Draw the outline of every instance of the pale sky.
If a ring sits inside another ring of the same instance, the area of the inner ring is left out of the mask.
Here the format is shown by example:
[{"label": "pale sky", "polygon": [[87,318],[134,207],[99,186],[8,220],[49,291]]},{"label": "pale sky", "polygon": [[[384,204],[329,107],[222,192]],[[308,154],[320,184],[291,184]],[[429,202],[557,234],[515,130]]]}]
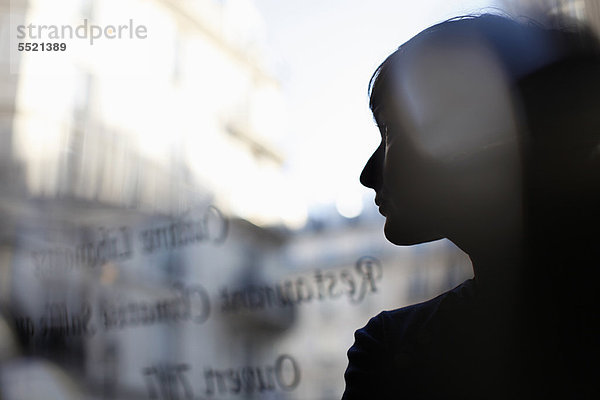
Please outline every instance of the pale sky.
[{"label": "pale sky", "polygon": [[368,106],[367,88],[369,79],[377,66],[401,44],[426,27],[454,16],[482,12],[495,4],[493,0],[254,0],[265,21],[265,31],[271,58],[276,60],[276,72],[281,82],[287,106],[288,126],[284,126],[281,133],[288,151],[291,176],[301,188],[308,204],[321,204],[333,202],[340,198],[359,198],[370,191],[359,184],[358,178],[364,164],[379,142],[379,134],[372,120]]}]

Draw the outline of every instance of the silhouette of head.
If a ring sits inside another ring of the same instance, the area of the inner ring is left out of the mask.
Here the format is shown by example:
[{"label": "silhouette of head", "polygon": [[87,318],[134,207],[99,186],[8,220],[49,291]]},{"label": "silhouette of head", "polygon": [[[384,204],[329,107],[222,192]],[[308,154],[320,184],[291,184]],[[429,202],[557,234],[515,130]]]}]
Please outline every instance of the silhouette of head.
[{"label": "silhouette of head", "polygon": [[[425,30],[403,45],[379,66],[370,81],[370,106],[382,137],[381,143],[367,163],[360,178],[362,184],[376,190],[375,202],[386,219],[385,235],[391,242],[401,245],[420,243],[447,237],[467,251],[482,244],[523,237],[526,225],[531,222],[531,208],[542,209],[541,199],[556,196],[540,191],[540,177],[553,168],[558,176],[571,170],[573,156],[561,157],[557,170],[556,154],[540,156],[540,148],[560,151],[563,146],[547,146],[548,141],[559,138],[555,143],[581,143],[579,156],[592,154],[599,141],[598,130],[582,128],[600,124],[589,119],[583,110],[592,109],[599,100],[581,101],[582,84],[599,86],[591,71],[598,66],[594,37],[581,28],[573,32],[520,23],[500,16],[484,15],[447,21]],[[562,130],[558,131],[548,120],[562,114]],[[577,113],[572,107],[573,98],[580,99]],[[581,76],[580,65],[593,65]],[[590,165],[582,166],[577,174],[590,169]]]}]

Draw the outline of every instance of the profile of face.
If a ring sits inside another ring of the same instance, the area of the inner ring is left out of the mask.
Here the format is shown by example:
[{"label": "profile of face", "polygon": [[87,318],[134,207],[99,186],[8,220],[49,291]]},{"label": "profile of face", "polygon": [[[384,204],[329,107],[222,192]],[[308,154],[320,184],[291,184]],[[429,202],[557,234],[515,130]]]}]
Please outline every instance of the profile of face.
[{"label": "profile of face", "polygon": [[365,166],[360,177],[361,184],[375,190],[375,202],[386,219],[384,231],[388,240],[399,245],[412,245],[446,237],[456,242],[466,242],[488,233],[490,229],[508,234],[520,216],[520,176],[517,111],[506,76],[489,47],[478,37],[434,33],[413,43],[414,39],[404,45],[382,79],[378,89],[384,92],[374,112],[381,136],[381,142]]}]

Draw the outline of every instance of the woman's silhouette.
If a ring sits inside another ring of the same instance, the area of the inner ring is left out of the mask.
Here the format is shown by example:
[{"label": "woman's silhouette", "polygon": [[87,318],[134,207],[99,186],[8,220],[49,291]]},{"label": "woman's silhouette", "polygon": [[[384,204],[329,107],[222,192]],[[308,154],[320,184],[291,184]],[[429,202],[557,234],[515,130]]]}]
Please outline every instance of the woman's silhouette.
[{"label": "woman's silhouette", "polygon": [[348,353],[344,399],[433,399],[544,398],[554,394],[561,398],[598,398],[598,331],[593,328],[598,316],[596,298],[600,241],[600,55],[595,37],[585,28],[549,28],[491,15],[447,20],[420,33],[387,58],[374,73],[370,86],[370,106],[383,139],[361,173],[361,184],[376,190],[375,202],[386,219],[384,231],[388,240],[401,246],[448,238],[471,256],[475,278],[427,302],[379,314],[355,334],[355,343]]}]

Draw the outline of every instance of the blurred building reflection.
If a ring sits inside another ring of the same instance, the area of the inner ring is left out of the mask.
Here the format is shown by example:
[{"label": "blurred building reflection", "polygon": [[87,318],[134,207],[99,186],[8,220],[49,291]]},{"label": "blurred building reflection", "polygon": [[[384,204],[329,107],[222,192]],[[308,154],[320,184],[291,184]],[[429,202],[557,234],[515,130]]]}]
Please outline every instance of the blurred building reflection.
[{"label": "blurred building reflection", "polygon": [[[281,96],[278,82],[263,67],[259,45],[260,18],[244,12],[251,2],[179,1],[128,1],[118,3],[110,1],[69,1],[73,20],[88,20],[92,23],[104,24],[122,14],[121,7],[155,30],[149,59],[141,60],[133,75],[114,76],[114,58],[83,59],[79,55],[38,64],[29,53],[21,53],[18,76],[9,76],[13,89],[5,91],[12,128],[5,136],[13,159],[21,173],[27,192],[40,197],[68,197],[122,207],[133,207],[165,213],[182,212],[212,192],[221,208],[262,224],[280,222],[281,215],[273,205],[284,203],[285,195],[281,168],[284,157],[275,140],[284,128]],[[40,21],[54,7],[43,1],[18,2],[27,8],[27,21]],[[271,177],[269,186],[263,185],[265,175]]]},{"label": "blurred building reflection", "polygon": [[[44,393],[60,398],[151,398],[193,398],[332,399],[341,396],[346,349],[352,344],[352,332],[379,310],[422,300],[467,278],[469,264],[462,254],[446,241],[402,250],[386,243],[381,233],[382,220],[373,207],[354,218],[343,218],[334,207],[307,211],[285,173],[286,156],[280,145],[285,133],[285,109],[279,82],[264,64],[262,22],[251,1],[168,0],[63,0],[59,11],[77,24],[86,19],[99,24],[134,16],[147,25],[153,51],[114,70],[119,58],[74,52],[70,57],[50,57],[41,64],[34,54],[21,53],[17,59],[3,60],[0,84],[0,213],[3,223],[0,229],[0,357],[2,398],[38,398]],[[2,48],[12,47],[10,24],[38,22],[58,11],[54,3],[41,0],[0,2]]]},{"label": "blurred building reflection", "polygon": [[597,34],[600,33],[600,4],[594,0],[498,0],[499,7],[514,16],[530,16],[535,19],[551,19],[558,16],[572,18],[579,21],[583,21],[593,29]]}]

